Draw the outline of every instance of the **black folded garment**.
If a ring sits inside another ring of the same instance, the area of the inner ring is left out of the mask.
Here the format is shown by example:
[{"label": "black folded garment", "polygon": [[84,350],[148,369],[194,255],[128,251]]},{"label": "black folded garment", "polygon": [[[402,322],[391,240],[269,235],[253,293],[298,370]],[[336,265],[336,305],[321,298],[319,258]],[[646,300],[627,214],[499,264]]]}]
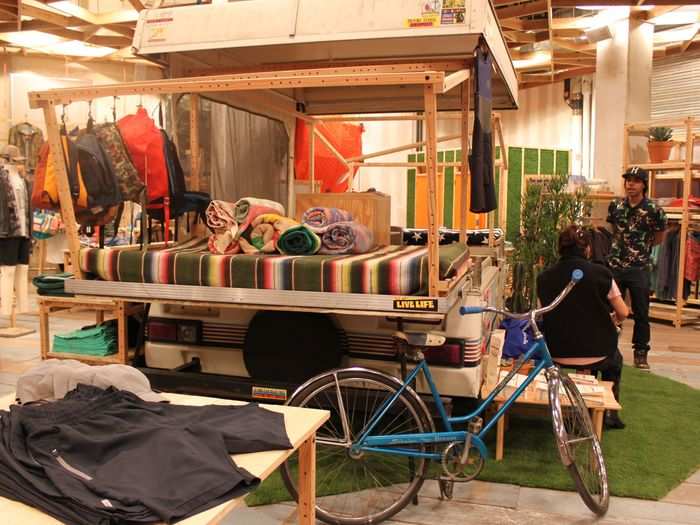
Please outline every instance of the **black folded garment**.
[{"label": "black folded garment", "polygon": [[[0,457],[0,494],[36,507],[69,523],[145,523],[163,521],[170,523],[193,515],[246,493],[257,486],[260,480],[231,461],[232,454],[291,448],[282,414],[264,409],[255,404],[239,405],[184,406],[143,401],[130,392],[80,385],[63,399],[54,402],[11,406],[9,412],[0,412],[3,423]],[[13,478],[21,489],[10,495]],[[70,502],[64,510],[56,502]]]}]

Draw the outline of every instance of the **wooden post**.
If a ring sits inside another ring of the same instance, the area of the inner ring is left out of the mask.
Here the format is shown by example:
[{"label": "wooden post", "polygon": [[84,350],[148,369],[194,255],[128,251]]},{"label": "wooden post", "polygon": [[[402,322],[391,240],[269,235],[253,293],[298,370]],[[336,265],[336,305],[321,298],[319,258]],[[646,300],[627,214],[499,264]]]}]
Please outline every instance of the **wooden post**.
[{"label": "wooden post", "polygon": [[498,204],[499,226],[505,236],[506,229],[507,213],[507,193],[508,175],[507,152],[504,141],[502,131],[500,114],[496,114],[494,121],[494,136],[497,137],[499,148],[500,146],[501,156],[499,166],[500,171],[499,180],[499,200]]},{"label": "wooden post", "polygon": [[47,132],[47,137],[52,154],[62,218],[65,228],[75,278],[82,279],[82,272],[80,266],[80,243],[78,235],[78,226],[76,221],[73,203],[70,191],[65,159],[61,139],[60,132],[56,116],[54,103],[50,102],[42,103]]},{"label": "wooden post", "polygon": [[686,126],[686,144],[685,161],[683,181],[683,195],[680,239],[679,237],[680,248],[677,286],[676,297],[676,308],[674,324],[677,328],[681,328],[682,324],[684,304],[683,294],[685,269],[686,247],[690,216],[689,211],[689,199],[692,181],[693,138],[692,118],[688,117],[685,122]]},{"label": "wooden post", "polygon": [[191,183],[191,187],[193,191],[200,191],[200,186],[201,161],[200,150],[199,116],[200,114],[200,98],[198,94],[190,94],[190,135]]},{"label": "wooden post", "polygon": [[117,356],[119,363],[126,364],[128,359],[128,339],[127,322],[126,305],[124,301],[119,300],[116,305],[117,327],[117,348],[118,346]]},{"label": "wooden post", "polygon": [[40,339],[40,350],[42,359],[47,359],[50,348],[49,323],[49,319],[50,307],[43,304],[40,299],[39,306],[39,317]]},{"label": "wooden post", "polygon": [[288,164],[287,169],[287,208],[288,216],[293,217],[295,216],[295,197],[296,193],[295,188],[295,148],[296,120],[294,120],[294,125],[285,125],[288,135],[288,151],[287,160]]},{"label": "wooden post", "polygon": [[299,488],[298,495],[298,520],[300,525],[315,525],[315,505],[316,483],[316,447],[315,434],[313,434],[301,444],[298,454],[298,461],[299,477],[298,484]]},{"label": "wooden post", "polygon": [[310,193],[315,193],[315,134],[316,136],[315,128],[316,124],[311,122],[310,126],[309,141],[309,171],[310,189]]},{"label": "wooden post", "polygon": [[434,85],[428,83],[424,88],[425,122],[425,139],[426,149],[425,154],[428,185],[428,246],[429,278],[428,295],[436,296],[438,292],[439,270],[439,228],[437,182],[437,100]]},{"label": "wooden post", "polygon": [[[495,241],[493,232],[496,225],[496,221],[500,216],[500,210],[493,210],[487,213],[487,222],[489,230],[488,242],[488,246],[492,248],[495,244]],[[492,131],[491,135],[492,147],[492,165],[495,171],[496,159],[496,139],[495,126],[496,118],[493,112],[491,115],[491,127]],[[494,184],[495,182],[495,172],[494,175]],[[499,213],[498,218],[497,213]],[[499,203],[500,205],[500,198]]]},{"label": "wooden post", "polygon": [[461,200],[460,204],[461,208],[460,228],[459,239],[461,243],[467,243],[467,234],[469,207],[468,203],[470,194],[470,180],[468,156],[469,152],[469,119],[471,96],[471,78],[465,81],[462,85],[461,92],[461,149],[462,153],[461,162]]}]

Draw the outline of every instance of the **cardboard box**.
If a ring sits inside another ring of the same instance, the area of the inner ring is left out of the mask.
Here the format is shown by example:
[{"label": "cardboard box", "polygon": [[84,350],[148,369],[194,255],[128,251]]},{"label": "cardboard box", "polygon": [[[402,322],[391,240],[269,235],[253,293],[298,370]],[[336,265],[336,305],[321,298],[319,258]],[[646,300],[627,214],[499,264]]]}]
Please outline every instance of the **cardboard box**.
[{"label": "cardboard box", "polygon": [[339,208],[352,212],[355,221],[365,225],[373,232],[375,244],[379,246],[390,245],[391,200],[389,195],[378,192],[347,192],[345,193],[302,193],[296,195],[295,206],[295,219],[299,221],[306,210],[313,207],[332,207]]}]

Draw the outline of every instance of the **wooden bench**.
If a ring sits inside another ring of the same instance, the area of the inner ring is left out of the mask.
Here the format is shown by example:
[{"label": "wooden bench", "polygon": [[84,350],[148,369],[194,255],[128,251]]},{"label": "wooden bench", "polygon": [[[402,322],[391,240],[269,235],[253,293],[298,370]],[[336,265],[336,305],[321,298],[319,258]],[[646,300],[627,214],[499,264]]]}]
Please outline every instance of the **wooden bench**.
[{"label": "wooden bench", "polygon": [[[108,298],[87,296],[63,297],[41,296],[38,301],[39,307],[40,345],[42,359],[54,358],[65,359],[74,359],[91,364],[108,364],[113,363],[126,364],[128,360],[128,343],[127,322],[128,316],[143,310],[143,304]],[[51,345],[49,323],[51,315],[58,312],[78,308],[95,311],[97,324],[104,322],[106,314],[117,320],[117,329],[118,349],[116,354],[105,356],[95,356],[51,351]]]},{"label": "wooden bench", "polygon": [[[603,425],[605,410],[619,411],[623,408],[615,399],[612,392],[613,382],[599,381],[597,385],[605,387],[601,402],[583,399],[590,412],[594,430],[599,439],[602,440]],[[543,399],[532,391],[529,386],[511,406],[511,411],[520,412],[534,409],[543,412],[549,410],[549,399]],[[496,423],[496,449],[495,458],[498,462],[504,458],[504,443],[508,412]],[[495,410],[500,409],[508,397],[505,390],[497,395],[492,404]],[[485,385],[482,388],[482,397],[486,397],[492,390]]]}]

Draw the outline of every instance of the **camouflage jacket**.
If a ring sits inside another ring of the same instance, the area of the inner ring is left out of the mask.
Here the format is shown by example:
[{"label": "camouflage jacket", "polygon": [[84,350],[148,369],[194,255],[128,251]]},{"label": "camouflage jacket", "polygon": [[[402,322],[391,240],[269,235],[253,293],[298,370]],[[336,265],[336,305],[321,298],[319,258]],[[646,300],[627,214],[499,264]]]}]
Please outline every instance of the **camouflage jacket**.
[{"label": "camouflage jacket", "polygon": [[621,269],[635,267],[645,268],[649,265],[651,249],[654,243],[655,233],[663,231],[666,227],[667,221],[664,211],[647,197],[635,207],[631,207],[627,199],[618,199],[611,202],[608,208],[607,222],[613,224],[613,235],[612,246],[608,258],[608,265],[613,269]]}]

